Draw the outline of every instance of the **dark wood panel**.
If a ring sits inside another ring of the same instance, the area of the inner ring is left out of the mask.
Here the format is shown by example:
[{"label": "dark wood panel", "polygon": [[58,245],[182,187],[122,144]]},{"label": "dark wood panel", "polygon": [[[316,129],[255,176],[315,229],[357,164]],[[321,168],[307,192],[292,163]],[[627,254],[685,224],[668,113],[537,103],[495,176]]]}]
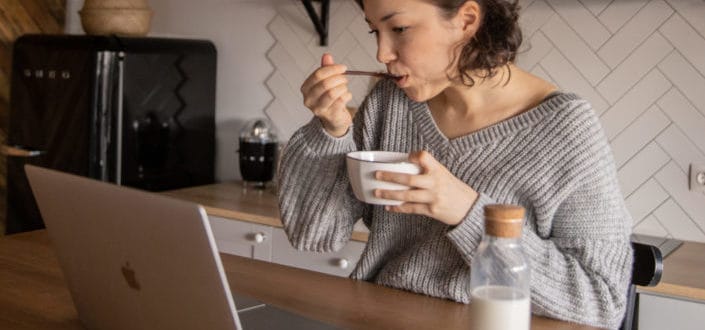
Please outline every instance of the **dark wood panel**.
[{"label": "dark wood panel", "polygon": [[[66,0],[0,0],[0,144],[4,144],[7,136],[10,92],[10,79],[12,55],[12,44],[20,35],[30,33],[62,33],[65,23],[65,16]],[[0,233],[4,233],[6,174],[6,166],[5,157],[0,157]]]}]

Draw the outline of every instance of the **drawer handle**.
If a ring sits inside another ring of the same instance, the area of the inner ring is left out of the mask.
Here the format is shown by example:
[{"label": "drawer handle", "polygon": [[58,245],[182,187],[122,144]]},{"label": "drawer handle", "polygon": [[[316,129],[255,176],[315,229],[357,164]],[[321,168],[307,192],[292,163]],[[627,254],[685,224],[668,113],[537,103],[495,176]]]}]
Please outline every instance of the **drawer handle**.
[{"label": "drawer handle", "polygon": [[265,241],[267,237],[265,233],[260,232],[255,234],[254,233],[253,240],[257,243],[261,243]]},{"label": "drawer handle", "polygon": [[349,265],[349,261],[345,258],[341,258],[337,260],[337,266],[341,269],[347,269]]}]

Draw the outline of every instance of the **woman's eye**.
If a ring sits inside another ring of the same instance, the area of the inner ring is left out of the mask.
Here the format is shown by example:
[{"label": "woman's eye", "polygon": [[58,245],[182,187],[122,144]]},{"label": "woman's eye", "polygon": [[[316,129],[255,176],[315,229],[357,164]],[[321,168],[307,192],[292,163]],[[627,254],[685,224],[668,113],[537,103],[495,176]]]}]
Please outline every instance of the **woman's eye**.
[{"label": "woman's eye", "polygon": [[398,27],[395,27],[391,30],[397,33],[401,33],[405,32],[408,28],[407,26],[402,26]]},{"label": "woman's eye", "polygon": [[374,29],[371,30],[367,33],[376,35],[378,34],[378,30]]}]

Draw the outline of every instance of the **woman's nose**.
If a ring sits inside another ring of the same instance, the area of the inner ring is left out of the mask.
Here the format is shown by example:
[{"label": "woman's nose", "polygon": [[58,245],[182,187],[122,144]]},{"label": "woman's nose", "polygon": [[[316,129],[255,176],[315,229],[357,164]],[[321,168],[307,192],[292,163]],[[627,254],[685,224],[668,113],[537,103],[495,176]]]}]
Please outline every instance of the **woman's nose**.
[{"label": "woman's nose", "polygon": [[397,56],[393,46],[388,39],[384,38],[383,40],[382,36],[379,36],[377,44],[378,44],[377,59],[380,63],[386,64],[389,63],[397,58]]}]

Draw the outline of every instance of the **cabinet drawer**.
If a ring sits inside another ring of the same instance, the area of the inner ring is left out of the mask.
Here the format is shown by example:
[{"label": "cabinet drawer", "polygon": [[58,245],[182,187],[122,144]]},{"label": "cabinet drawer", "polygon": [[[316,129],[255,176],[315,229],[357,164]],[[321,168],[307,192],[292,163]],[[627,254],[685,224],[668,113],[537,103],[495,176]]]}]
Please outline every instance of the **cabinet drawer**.
[{"label": "cabinet drawer", "polygon": [[652,329],[670,329],[689,330],[702,329],[705,322],[705,302],[700,302],[684,300],[642,293],[639,294],[638,325],[639,329],[643,329],[647,330]]},{"label": "cabinet drawer", "polygon": [[272,258],[272,262],[294,267],[306,269],[325,273],[338,276],[347,277],[357,263],[366,244],[355,241],[349,241],[344,248],[337,252],[326,253],[299,251],[292,247],[284,231],[278,228],[274,228],[272,232],[272,243],[273,249]]},{"label": "cabinet drawer", "polygon": [[219,252],[267,261],[271,261],[271,252],[272,246],[271,242],[272,232],[272,228],[268,226],[239,221],[212,216],[208,216],[211,227]]}]

